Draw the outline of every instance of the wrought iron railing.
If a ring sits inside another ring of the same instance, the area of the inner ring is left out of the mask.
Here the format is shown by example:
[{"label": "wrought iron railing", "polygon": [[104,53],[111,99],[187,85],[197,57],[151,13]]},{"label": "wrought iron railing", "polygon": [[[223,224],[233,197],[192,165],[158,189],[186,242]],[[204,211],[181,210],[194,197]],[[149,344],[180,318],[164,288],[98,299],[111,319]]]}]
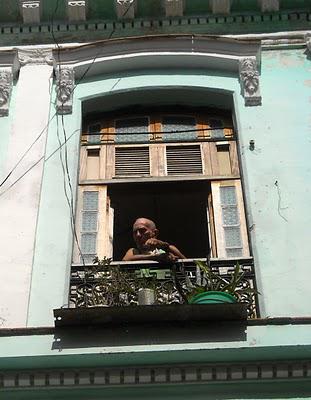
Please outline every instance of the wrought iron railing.
[{"label": "wrought iron railing", "polygon": [[[138,305],[138,291],[142,288],[150,288],[154,289],[157,304],[183,304],[187,302],[186,297],[189,282],[195,284],[201,276],[201,270],[195,265],[195,260],[183,260],[173,265],[161,265],[156,262],[147,262],[143,261],[133,262],[112,262],[108,268],[100,265],[72,265],[71,275],[69,303],[72,308],[102,306],[121,306]],[[237,262],[244,273],[243,277],[239,284],[238,289],[256,289],[255,278],[252,258],[242,258],[240,259],[211,259],[210,264],[212,271],[229,282]],[[239,301],[247,304],[248,318],[258,318],[258,308],[257,295],[251,290],[244,290],[239,296]]]}]

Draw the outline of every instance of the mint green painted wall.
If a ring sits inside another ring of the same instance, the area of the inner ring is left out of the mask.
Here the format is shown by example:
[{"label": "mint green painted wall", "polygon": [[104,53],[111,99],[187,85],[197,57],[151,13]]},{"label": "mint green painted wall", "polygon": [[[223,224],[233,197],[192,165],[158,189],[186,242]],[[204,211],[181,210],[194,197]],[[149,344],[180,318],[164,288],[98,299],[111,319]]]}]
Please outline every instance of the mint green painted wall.
[{"label": "mint green painted wall", "polygon": [[[310,316],[311,293],[307,286],[310,279],[308,236],[310,236],[311,216],[310,210],[311,198],[310,184],[311,178],[310,156],[311,148],[311,106],[311,63],[303,50],[284,51],[266,51],[262,53],[261,91],[263,100],[263,107],[237,107],[237,114],[239,122],[240,143],[246,187],[246,192],[254,253],[259,286],[262,314],[268,316]],[[252,153],[249,149],[249,140],[255,140],[255,149]]]},{"label": "mint green painted wall", "polygon": [[[261,87],[263,105],[256,107],[245,107],[237,76],[223,76],[207,71],[197,71],[192,75],[181,70],[165,72],[150,71],[101,77],[80,83],[74,94],[74,114],[63,116],[68,136],[75,132],[68,144],[69,170],[75,184],[78,165],[79,130],[81,119],[81,101],[87,98],[144,88],[173,87],[193,87],[222,90],[233,93],[239,134],[241,158],[244,175],[246,202],[260,295],[260,305],[262,316],[310,316],[309,306],[311,298],[309,287],[310,274],[308,259],[311,196],[309,186],[311,171],[309,160],[311,152],[310,128],[311,122],[310,102],[311,94],[310,80],[311,64],[302,50],[263,51],[262,58]],[[63,176],[58,153],[46,162],[44,173],[33,273],[28,325],[33,326],[53,325],[52,309],[60,307],[67,303],[68,282],[72,248],[69,209],[63,192]],[[47,156],[57,148],[56,123],[55,118],[50,126],[47,147]],[[255,140],[255,149],[252,153],[249,148],[249,140]]]}]

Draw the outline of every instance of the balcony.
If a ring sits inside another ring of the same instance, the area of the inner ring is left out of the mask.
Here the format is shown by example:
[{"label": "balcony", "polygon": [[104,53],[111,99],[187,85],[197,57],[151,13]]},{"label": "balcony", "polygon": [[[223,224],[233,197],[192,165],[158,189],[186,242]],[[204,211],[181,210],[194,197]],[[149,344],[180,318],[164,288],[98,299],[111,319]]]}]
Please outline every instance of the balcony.
[{"label": "balcony", "polygon": [[[189,314],[189,318],[193,320],[201,320],[204,313],[204,319],[222,319],[221,314],[226,319],[258,318],[258,308],[257,295],[253,293],[246,293],[240,296],[238,303],[234,304],[217,304],[200,306],[187,304],[187,282],[196,283],[202,272],[196,265],[194,259],[178,261],[175,266],[161,265],[156,262],[112,262],[108,268],[96,265],[72,265],[71,275],[69,305],[72,316],[76,314],[81,316],[82,311],[85,319],[87,309],[90,316],[89,323],[100,320],[104,322],[122,320],[125,316],[133,322],[140,318],[145,321],[149,318],[151,309],[153,310],[152,319],[159,320],[173,317],[179,320],[185,320],[185,314]],[[233,258],[231,259],[211,259],[211,268],[213,272],[218,274],[228,282],[237,262],[239,262],[241,269],[245,274],[240,282],[239,288],[255,288],[255,278],[252,258]],[[139,289],[148,287],[154,289],[155,295],[154,305],[142,306],[138,295]],[[64,313],[59,311],[56,315],[56,326],[64,324]],[[126,283],[120,283],[125,277]]]}]

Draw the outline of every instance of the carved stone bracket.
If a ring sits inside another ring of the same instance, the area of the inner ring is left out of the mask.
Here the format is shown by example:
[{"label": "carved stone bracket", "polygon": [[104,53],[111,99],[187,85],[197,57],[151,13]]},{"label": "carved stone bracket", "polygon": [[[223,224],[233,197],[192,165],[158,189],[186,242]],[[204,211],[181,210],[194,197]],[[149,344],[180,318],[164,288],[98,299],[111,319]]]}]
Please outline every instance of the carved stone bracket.
[{"label": "carved stone bracket", "polygon": [[183,14],[185,6],[185,0],[164,0],[164,4],[165,12],[166,17],[172,17],[179,16],[183,16]]},{"label": "carved stone bracket", "polygon": [[62,67],[57,69],[56,74],[57,79],[56,84],[57,102],[56,106],[58,114],[68,114],[72,113],[73,94],[75,81],[74,76],[74,69],[71,67]]},{"label": "carved stone bracket", "polygon": [[0,117],[7,116],[9,113],[9,104],[11,92],[13,84],[13,76],[12,69],[10,68],[0,68]]},{"label": "carved stone bracket", "polygon": [[115,0],[115,4],[117,16],[118,19],[134,19],[136,10],[137,8],[137,0]]},{"label": "carved stone bracket", "polygon": [[76,21],[85,21],[86,19],[86,12],[87,4],[86,0],[67,0],[67,12],[69,21],[73,22]]},{"label": "carved stone bracket", "polygon": [[279,11],[280,4],[280,0],[258,0],[258,2],[262,12],[270,12]]},{"label": "carved stone bracket", "polygon": [[260,105],[262,99],[260,94],[259,81],[259,73],[257,67],[257,62],[255,57],[251,57],[247,58],[240,59],[239,66],[239,74],[240,78],[241,90],[243,96],[245,100],[245,106],[253,106]]},{"label": "carved stone bracket", "polygon": [[311,55],[311,32],[310,32],[305,35],[305,39],[307,47],[307,48]]},{"label": "carved stone bracket", "polygon": [[210,6],[212,10],[213,14],[228,14],[230,13],[231,5],[232,0],[210,0]]},{"label": "carved stone bracket", "polygon": [[18,49],[18,59],[21,65],[21,66],[30,65],[28,64],[43,65],[52,65],[54,64],[54,60],[51,49]]},{"label": "carved stone bracket", "polygon": [[20,0],[20,8],[22,15],[24,24],[40,23],[41,7],[41,1],[39,0]]}]

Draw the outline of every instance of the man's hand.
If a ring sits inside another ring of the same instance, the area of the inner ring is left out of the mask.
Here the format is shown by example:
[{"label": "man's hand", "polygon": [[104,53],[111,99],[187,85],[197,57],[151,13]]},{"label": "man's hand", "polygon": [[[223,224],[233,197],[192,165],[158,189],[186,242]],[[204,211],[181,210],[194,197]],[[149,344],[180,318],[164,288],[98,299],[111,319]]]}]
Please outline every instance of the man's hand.
[{"label": "man's hand", "polygon": [[159,240],[155,238],[149,238],[145,243],[144,247],[148,249],[153,250],[156,248],[161,249],[167,251],[169,248],[169,244],[160,240]]},{"label": "man's hand", "polygon": [[157,261],[163,263],[172,263],[177,261],[178,259],[178,257],[174,255],[175,254],[168,252],[170,253],[164,253],[155,255],[152,257],[154,261]]}]

